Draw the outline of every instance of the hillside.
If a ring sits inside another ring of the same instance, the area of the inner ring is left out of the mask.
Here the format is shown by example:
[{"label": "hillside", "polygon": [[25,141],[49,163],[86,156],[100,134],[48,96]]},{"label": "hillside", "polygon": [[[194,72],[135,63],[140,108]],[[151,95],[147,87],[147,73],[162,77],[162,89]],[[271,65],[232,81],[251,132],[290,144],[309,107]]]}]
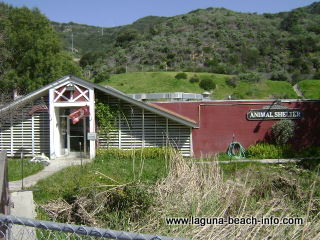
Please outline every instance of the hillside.
[{"label": "hillside", "polygon": [[136,72],[134,73],[115,74],[111,76],[110,80],[99,83],[102,85],[108,85],[126,93],[135,93],[172,92],[184,92],[201,93],[205,91],[200,88],[198,83],[190,83],[190,78],[196,75],[201,79],[210,77],[216,84],[216,89],[212,92],[213,99],[227,99],[230,95],[235,99],[252,99],[297,98],[297,96],[288,82],[282,81],[278,81],[264,80],[258,83],[251,83],[246,81],[242,81],[235,87],[229,86],[226,82],[226,80],[233,76],[220,74],[200,73],[187,73],[189,79],[176,79],[175,76],[178,72]]},{"label": "hillside", "polygon": [[276,14],[265,14],[241,13],[219,8],[198,9],[188,13],[172,17],[149,17],[143,18],[129,25],[111,28],[104,28],[102,33],[102,28],[76,24],[75,23],[63,24],[54,23],[55,28],[60,32],[65,41],[65,48],[70,49],[71,28],[74,36],[74,43],[78,56],[82,57],[80,64],[86,70],[94,73],[105,71],[115,73],[124,72],[126,66],[128,71],[160,71],[164,70],[177,71],[186,71],[209,72],[228,74],[235,74],[250,70],[269,73],[269,77],[276,80],[298,81],[302,78],[309,77],[320,70],[320,27],[319,2],[315,2],[310,6]]},{"label": "hillside", "polygon": [[157,24],[161,23],[166,17],[148,16],[138,20],[132,24],[128,25],[110,28],[104,28],[100,27],[74,23],[73,22],[65,23],[52,22],[52,24],[55,29],[60,35],[63,41],[65,49],[72,52],[72,33],[73,35],[74,49],[74,53],[79,56],[81,56],[88,52],[95,51],[102,51],[108,48],[114,44],[114,39],[123,32],[127,31],[129,29],[134,29],[141,32],[148,31],[151,26]]},{"label": "hillside", "polygon": [[304,97],[310,99],[320,99],[320,80],[304,80],[300,82],[299,81],[298,87],[299,85],[299,89],[303,92]]}]

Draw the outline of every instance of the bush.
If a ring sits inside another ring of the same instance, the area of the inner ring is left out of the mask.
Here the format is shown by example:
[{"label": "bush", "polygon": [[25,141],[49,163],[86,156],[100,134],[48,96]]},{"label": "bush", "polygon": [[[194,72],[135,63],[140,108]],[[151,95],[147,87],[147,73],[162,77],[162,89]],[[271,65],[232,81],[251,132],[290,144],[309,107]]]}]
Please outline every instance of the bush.
[{"label": "bush", "polygon": [[271,76],[271,80],[280,81],[288,81],[289,79],[288,73],[284,71],[276,71],[274,72],[273,72]]},{"label": "bush", "polygon": [[231,87],[235,88],[237,86],[239,79],[238,77],[233,77],[231,78],[227,78],[226,80],[226,84]]},{"label": "bush", "polygon": [[314,72],[313,79],[319,79],[320,81],[320,72],[316,72],[315,74]]},{"label": "bush", "polygon": [[246,149],[246,154],[248,158],[259,159],[273,159],[286,158],[293,157],[294,155],[293,148],[289,145],[276,145],[265,143],[257,143],[259,144],[249,146],[247,150]]},{"label": "bush", "polygon": [[119,68],[118,66],[115,70],[115,74],[119,74],[124,73],[126,72],[126,68],[121,66]]},{"label": "bush", "polygon": [[242,81],[255,82],[256,82],[256,83],[261,81],[262,79],[262,77],[259,73],[255,72],[248,72],[246,73],[241,73],[238,75],[238,79]]},{"label": "bush", "polygon": [[303,79],[302,75],[298,72],[294,73],[293,73],[291,82],[292,84],[293,85],[294,85],[299,82],[303,80]]},{"label": "bush", "polygon": [[178,72],[175,76],[176,79],[187,79],[187,74],[183,72],[179,73]]},{"label": "bush", "polygon": [[97,75],[95,75],[94,79],[94,83],[100,83],[104,81],[110,80],[110,74],[106,72],[102,72],[98,73]]},{"label": "bush", "polygon": [[296,157],[319,157],[320,155],[320,147],[316,146],[309,146],[304,148],[296,154]]},{"label": "bush", "polygon": [[198,76],[196,75],[195,75],[191,77],[189,81],[191,82],[189,83],[196,83],[200,81]]},{"label": "bush", "polygon": [[274,124],[273,125],[271,129],[272,135],[272,137],[276,144],[283,145],[285,144],[294,136],[295,124],[292,120],[282,120],[280,121],[279,121]]},{"label": "bush", "polygon": [[208,91],[210,90],[214,90],[216,87],[216,85],[213,80],[209,78],[204,78],[206,79],[202,79],[199,84],[200,88],[201,88]]}]

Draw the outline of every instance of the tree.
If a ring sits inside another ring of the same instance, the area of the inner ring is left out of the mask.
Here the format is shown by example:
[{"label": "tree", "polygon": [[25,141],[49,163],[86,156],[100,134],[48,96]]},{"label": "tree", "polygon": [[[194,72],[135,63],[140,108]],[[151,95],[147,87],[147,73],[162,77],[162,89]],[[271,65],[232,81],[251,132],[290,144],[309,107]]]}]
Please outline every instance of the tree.
[{"label": "tree", "polygon": [[7,48],[10,53],[10,57],[7,61],[6,72],[0,83],[6,86],[6,91],[18,90],[20,94],[34,90],[53,81],[62,76],[69,74],[80,75],[80,68],[72,59],[69,55],[62,51],[62,46],[57,34],[53,29],[50,22],[46,17],[42,15],[38,9],[30,10],[27,8],[14,8],[2,5],[1,12],[6,15],[5,32],[6,35],[5,42]]},{"label": "tree", "polygon": [[130,42],[135,40],[139,38],[139,32],[135,29],[128,29],[120,33],[116,39],[116,46],[125,46]]},{"label": "tree", "polygon": [[110,74],[107,72],[101,72],[97,74],[94,76],[94,82],[97,83],[101,83],[101,82],[110,80]]}]

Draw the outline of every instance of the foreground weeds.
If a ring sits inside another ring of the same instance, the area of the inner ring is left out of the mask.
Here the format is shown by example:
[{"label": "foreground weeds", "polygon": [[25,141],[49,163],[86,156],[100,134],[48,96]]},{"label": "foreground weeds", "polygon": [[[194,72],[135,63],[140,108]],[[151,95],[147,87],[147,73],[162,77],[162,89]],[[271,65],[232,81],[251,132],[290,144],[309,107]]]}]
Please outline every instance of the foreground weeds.
[{"label": "foreground weeds", "polygon": [[[66,185],[80,169],[73,171],[68,170],[68,175],[64,175],[66,180],[55,186],[54,192],[48,185],[61,180],[61,175],[54,176],[37,186],[42,187],[42,193],[37,196],[40,203],[39,209],[52,219],[59,221],[122,230],[204,240],[217,239],[221,240],[234,239],[320,239],[320,221],[319,217],[320,207],[320,192],[318,184],[319,174],[313,170],[317,165],[296,166],[295,164],[279,165],[267,165],[252,163],[237,163],[221,165],[216,161],[208,163],[196,163],[191,160],[186,160],[177,153],[160,155],[158,151],[149,152],[149,156],[145,157],[139,152],[129,156],[129,152],[108,151],[102,155],[92,164],[83,169],[81,176],[81,184],[74,184],[62,193],[56,195],[56,187],[61,192],[66,189]],[[219,224],[187,225],[166,225],[166,218],[175,217],[187,218],[194,217],[212,217],[217,218],[240,217],[253,217],[259,218],[265,217],[303,217],[304,223],[300,225],[245,225]],[[45,196],[45,202],[41,196]]]},{"label": "foreground weeds", "polygon": [[[316,178],[306,195],[302,194],[300,187],[284,176],[276,175],[271,179],[250,175],[250,172],[240,178],[225,181],[218,164],[198,164],[185,161],[180,155],[175,155],[171,162],[171,170],[167,178],[160,182],[155,189],[157,196],[157,202],[151,212],[147,226],[137,227],[136,231],[149,232],[155,232],[167,235],[185,237],[193,239],[282,239],[320,239],[319,203],[319,199],[314,198],[314,190],[317,183]],[[167,225],[164,220],[168,217],[192,217],[200,217],[249,217],[253,216],[258,218],[276,216],[281,218],[288,217],[304,217],[304,225],[208,225],[203,226],[191,225]],[[296,202],[305,203],[305,207],[297,206]]]}]

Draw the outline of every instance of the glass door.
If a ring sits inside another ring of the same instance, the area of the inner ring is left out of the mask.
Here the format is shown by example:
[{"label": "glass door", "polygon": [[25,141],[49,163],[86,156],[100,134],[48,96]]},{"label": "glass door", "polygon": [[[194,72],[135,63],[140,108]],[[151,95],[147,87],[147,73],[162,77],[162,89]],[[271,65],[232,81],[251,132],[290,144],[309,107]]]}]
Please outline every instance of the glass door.
[{"label": "glass door", "polygon": [[84,157],[88,151],[89,153],[89,146],[88,141],[86,135],[88,128],[89,119],[87,118],[82,119],[74,125],[69,116],[70,112],[73,110],[69,108],[60,108],[60,135],[61,151],[61,155],[68,156],[73,156],[80,157],[80,152],[84,153],[83,155]]},{"label": "glass door", "polygon": [[78,153],[82,152],[86,153],[86,142],[85,140],[86,136],[85,131],[86,133],[85,124],[85,119],[81,119],[80,121],[75,124],[73,124],[71,119],[69,119],[69,144],[69,152],[72,153]]}]

